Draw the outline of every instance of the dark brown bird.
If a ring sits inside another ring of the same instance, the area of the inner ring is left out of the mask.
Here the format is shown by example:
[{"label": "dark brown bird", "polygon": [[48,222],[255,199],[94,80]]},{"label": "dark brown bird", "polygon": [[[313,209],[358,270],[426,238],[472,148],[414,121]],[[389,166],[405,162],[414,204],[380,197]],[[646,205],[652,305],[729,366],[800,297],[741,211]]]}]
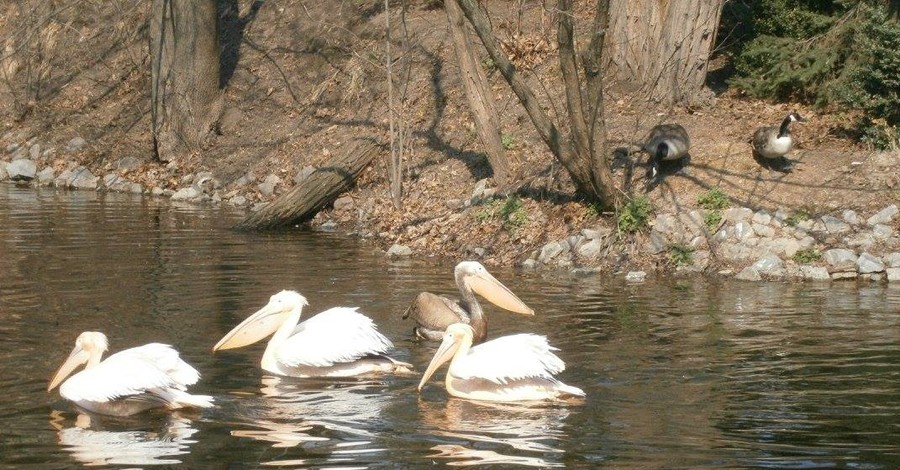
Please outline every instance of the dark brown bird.
[{"label": "dark brown bird", "polygon": [[455,268],[455,280],[462,297],[458,300],[426,292],[421,292],[403,315],[404,319],[412,317],[418,324],[414,329],[416,336],[425,339],[440,341],[449,325],[456,323],[467,323],[474,331],[473,341],[475,344],[483,342],[487,335],[487,322],[482,308],[475,295],[477,293],[498,307],[520,314],[533,315],[534,311],[522,302],[518,297],[487,271],[483,265],[474,261],[462,261]]}]

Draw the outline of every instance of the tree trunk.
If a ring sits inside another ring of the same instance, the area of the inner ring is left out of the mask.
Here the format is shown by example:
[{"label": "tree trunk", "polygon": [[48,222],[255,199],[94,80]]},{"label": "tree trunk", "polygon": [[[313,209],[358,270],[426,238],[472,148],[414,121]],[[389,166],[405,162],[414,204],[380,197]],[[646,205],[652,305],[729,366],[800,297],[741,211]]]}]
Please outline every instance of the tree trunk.
[{"label": "tree trunk", "polygon": [[265,229],[281,227],[305,221],[313,217],[320,210],[335,199],[342,193],[352,187],[359,174],[375,159],[382,147],[370,139],[358,139],[344,155],[335,157],[325,165],[318,168],[303,179],[290,191],[279,197],[260,210],[251,214],[235,226],[239,229]]},{"label": "tree trunk", "polygon": [[150,25],[152,130],[156,155],[160,161],[169,161],[184,153],[199,150],[214,130],[221,113],[222,104],[219,90],[220,68],[217,9],[215,0],[153,0]]},{"label": "tree trunk", "polygon": [[[605,131],[602,122],[602,90],[587,88],[586,93],[590,102],[585,111],[575,57],[571,7],[571,1],[559,1],[560,19],[558,39],[560,43],[560,62],[566,88],[567,104],[573,136],[565,136],[541,107],[535,95],[501,48],[493,33],[488,17],[476,0],[456,0],[475,30],[489,54],[525,109],[543,140],[567,171],[580,194],[599,203],[605,208],[612,208],[617,202],[619,193],[614,184],[605,156]],[[603,31],[598,29],[604,24],[602,20],[595,21],[591,42],[597,52],[601,50],[596,44],[602,45]],[[601,77],[599,68],[589,68],[586,73],[587,87],[599,86]],[[604,11],[608,0],[598,0],[597,11]],[[597,139],[598,130],[602,138]]]},{"label": "tree trunk", "polygon": [[619,83],[633,83],[651,100],[665,103],[691,105],[700,104],[707,100],[710,92],[705,88],[708,60],[715,42],[715,35],[725,0],[611,0],[609,32],[606,42],[605,63]]},{"label": "tree trunk", "polygon": [[504,189],[510,184],[510,166],[501,140],[500,123],[486,76],[476,57],[465,22],[465,18],[456,1],[448,1],[444,4],[450,27],[451,35],[460,69],[462,84],[465,90],[471,112],[475,122],[478,135],[494,174],[494,180],[499,188]]}]

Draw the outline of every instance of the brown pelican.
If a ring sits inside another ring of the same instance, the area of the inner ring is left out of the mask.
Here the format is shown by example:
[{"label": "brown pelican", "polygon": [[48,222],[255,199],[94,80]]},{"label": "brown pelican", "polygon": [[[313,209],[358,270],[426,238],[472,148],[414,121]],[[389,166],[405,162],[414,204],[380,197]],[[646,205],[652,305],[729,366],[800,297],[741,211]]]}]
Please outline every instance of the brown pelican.
[{"label": "brown pelican", "polygon": [[437,341],[441,339],[449,325],[460,322],[468,324],[474,329],[474,344],[483,342],[487,334],[487,322],[481,306],[475,297],[476,293],[501,308],[520,314],[533,315],[534,311],[526,305],[505,286],[487,271],[484,266],[475,261],[463,261],[456,266],[454,272],[456,283],[463,299],[457,301],[447,297],[425,292],[420,293],[404,314],[403,318],[413,317],[418,322],[414,330],[418,337]]},{"label": "brown pelican", "polygon": [[[191,395],[186,392],[186,387],[199,381],[199,372],[181,359],[178,353],[169,345],[154,343],[124,350],[110,356],[101,362],[102,355],[108,348],[108,338],[101,332],[84,332],[77,338],[75,347],[49,383],[48,392],[61,383],[59,395],[86,410],[107,415],[128,416],[151,408],[160,407],[175,409],[190,407],[206,408],[212,406],[213,397],[202,395]],[[86,363],[85,368],[63,382],[77,367]]]},{"label": "brown pelican", "polygon": [[335,307],[320,313],[299,324],[302,308],[308,304],[307,300],[296,291],[284,290],[272,296],[268,304],[242,322],[228,333],[213,347],[213,351],[242,347],[272,335],[261,360],[261,368],[277,375],[300,377],[347,377],[375,373],[395,372],[404,373],[412,372],[412,365],[397,361],[385,355],[386,351],[393,347],[392,343],[378,331],[371,319],[357,312],[357,308]]},{"label": "brown pelican", "polygon": [[516,401],[532,401],[586,396],[581,389],[563,383],[552,376],[565,369],[563,361],[552,352],[558,349],[549,346],[545,337],[532,334],[519,334],[500,337],[472,347],[474,331],[469,325],[458,323],[448,327],[436,354],[428,366],[418,386],[420,391],[439,366],[451,360],[445,382],[448,393],[453,396],[475,400],[511,402]]}]

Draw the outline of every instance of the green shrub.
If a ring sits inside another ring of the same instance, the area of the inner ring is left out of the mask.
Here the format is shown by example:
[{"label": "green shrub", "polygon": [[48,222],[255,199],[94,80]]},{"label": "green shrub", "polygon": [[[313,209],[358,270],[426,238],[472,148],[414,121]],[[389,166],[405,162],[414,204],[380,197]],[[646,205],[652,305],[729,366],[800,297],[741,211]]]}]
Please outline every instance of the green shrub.
[{"label": "green shrub", "polygon": [[693,263],[693,254],[695,250],[689,246],[681,244],[674,244],[669,246],[669,261],[672,265],[679,266],[685,266]]},{"label": "green shrub", "polygon": [[714,210],[707,212],[704,216],[704,223],[707,228],[710,232],[717,229],[722,220],[722,215],[721,211]]},{"label": "green shrub", "polygon": [[813,248],[808,248],[797,251],[792,258],[797,263],[805,264],[821,260],[823,256],[821,252]]},{"label": "green shrub", "polygon": [[494,199],[485,204],[483,208],[473,213],[474,219],[479,222],[483,222],[494,219],[499,221],[505,230],[512,231],[519,227],[524,226],[528,219],[526,210],[520,198],[513,196],[504,200]]},{"label": "green shrub", "polygon": [[699,207],[708,210],[721,210],[730,206],[730,201],[727,195],[717,188],[711,188],[706,192],[698,196],[697,203]]},{"label": "green shrub", "polygon": [[785,219],[785,224],[792,227],[796,226],[799,223],[806,220],[809,220],[811,216],[805,209],[800,209]]},{"label": "green shrub", "polygon": [[648,199],[642,195],[629,200],[626,204],[622,206],[617,218],[617,224],[619,231],[629,233],[634,233],[646,227],[652,214],[652,208]]},{"label": "green shrub", "polygon": [[501,137],[501,143],[502,147],[506,150],[512,150],[515,146],[515,141],[513,136],[509,134],[503,134]]}]

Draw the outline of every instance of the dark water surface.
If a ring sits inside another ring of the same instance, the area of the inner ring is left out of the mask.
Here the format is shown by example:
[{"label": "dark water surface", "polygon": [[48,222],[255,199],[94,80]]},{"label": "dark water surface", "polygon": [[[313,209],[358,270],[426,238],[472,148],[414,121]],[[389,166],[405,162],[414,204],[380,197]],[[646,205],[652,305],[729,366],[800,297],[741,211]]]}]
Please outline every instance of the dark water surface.
[{"label": "dark water surface", "polygon": [[[452,262],[392,261],[353,239],[307,231],[261,234],[232,233],[233,214],[133,196],[23,189],[0,185],[0,467],[64,468],[79,464],[138,467],[181,464],[188,468],[250,467],[411,468],[434,465],[612,468],[900,468],[900,288],[846,284],[743,283],[692,278],[627,285],[618,277],[584,277],[492,268],[492,272],[538,312],[527,318],[488,308],[492,336],[520,331],[547,335],[569,367],[559,377],[589,394],[584,405],[531,407],[481,404],[447,398],[441,372],[419,396],[416,376],[369,381],[323,381],[274,378],[257,368],[264,344],[213,355],[210,350],[219,338],[282,288],[297,289],[311,301],[305,315],[336,305],[360,306],[395,343],[394,357],[425,369],[435,345],[415,342],[400,315],[418,291],[452,293]],[[215,395],[218,407],[195,414],[148,414],[123,420],[80,414],[56,392],[46,393],[47,382],[85,329],[106,332],[112,352],[154,341],[172,343],[203,375],[194,392]]]}]

